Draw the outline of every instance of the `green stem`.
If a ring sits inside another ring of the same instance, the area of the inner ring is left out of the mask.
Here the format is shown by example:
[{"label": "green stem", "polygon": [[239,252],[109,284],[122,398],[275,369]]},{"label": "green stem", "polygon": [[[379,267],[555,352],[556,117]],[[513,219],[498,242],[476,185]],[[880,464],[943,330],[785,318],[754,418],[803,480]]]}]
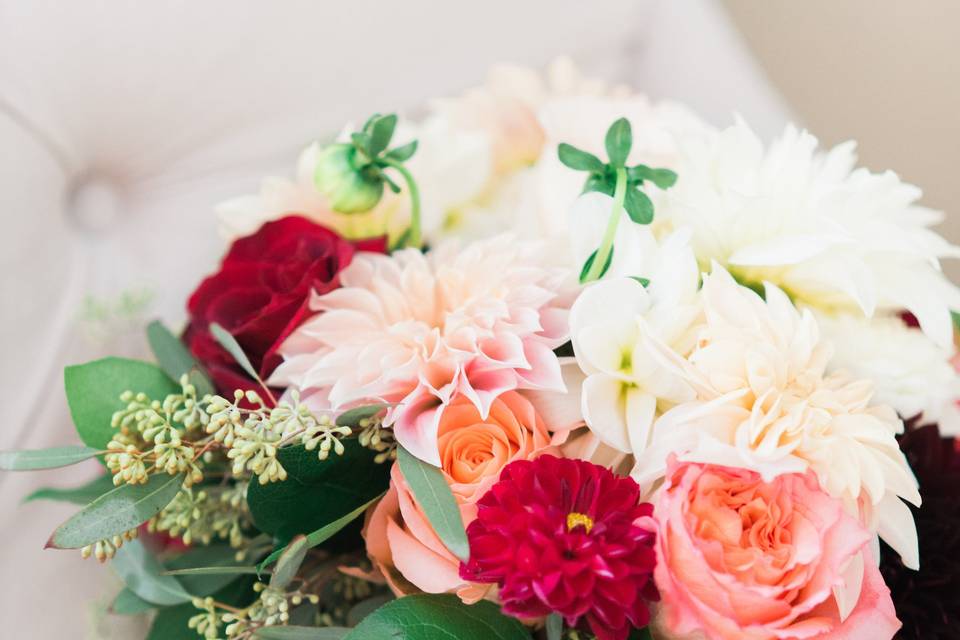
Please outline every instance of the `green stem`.
[{"label": "green stem", "polygon": [[617,169],[617,179],[613,198],[614,203],[602,241],[584,281],[588,282],[598,280],[602,275],[607,261],[610,257],[626,194],[627,180],[626,169],[622,167]]},{"label": "green stem", "polygon": [[411,211],[410,232],[407,241],[407,247],[419,248],[422,246],[421,217],[421,209],[419,189],[413,176],[407,168],[401,163],[395,160],[389,159],[384,159],[387,165],[397,170],[405,180],[411,201]]}]

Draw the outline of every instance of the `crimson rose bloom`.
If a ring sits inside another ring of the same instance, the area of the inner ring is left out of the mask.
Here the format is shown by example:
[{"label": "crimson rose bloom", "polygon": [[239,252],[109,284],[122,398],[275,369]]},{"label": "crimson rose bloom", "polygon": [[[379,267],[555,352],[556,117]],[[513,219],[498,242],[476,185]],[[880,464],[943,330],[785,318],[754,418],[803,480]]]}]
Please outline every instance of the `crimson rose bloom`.
[{"label": "crimson rose bloom", "polygon": [[297,215],[264,224],[255,234],[234,241],[218,272],[204,280],[191,296],[187,305],[191,320],[183,338],[193,354],[208,370],[218,390],[228,393],[237,388],[251,388],[255,386],[209,332],[209,324],[216,321],[234,336],[264,380],[282,359],[275,352],[285,338],[302,322],[313,314],[308,305],[312,290],[322,295],[339,286],[338,273],[349,264],[356,250],[383,252],[387,249],[384,237],[352,243],[330,230]]},{"label": "crimson rose bloom", "polygon": [[531,460],[515,461],[504,468],[499,481],[478,502],[478,517],[467,528],[471,554],[469,562],[461,564],[460,577],[473,582],[496,582],[500,587],[499,595],[506,613],[523,618],[534,618],[557,612],[573,627],[583,616],[599,640],[625,640],[633,627],[647,626],[650,616],[646,601],[660,599],[653,581],[655,533],[635,521],[654,512],[651,504],[639,502],[639,487],[631,478],[619,477],[604,468],[582,460],[562,459],[547,455]]}]

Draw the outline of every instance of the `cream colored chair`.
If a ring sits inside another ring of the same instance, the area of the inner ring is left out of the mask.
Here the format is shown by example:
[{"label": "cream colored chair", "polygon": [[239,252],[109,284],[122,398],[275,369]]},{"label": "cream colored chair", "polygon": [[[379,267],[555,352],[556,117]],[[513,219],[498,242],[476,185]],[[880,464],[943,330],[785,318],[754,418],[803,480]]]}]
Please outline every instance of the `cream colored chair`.
[{"label": "cream colored chair", "polygon": [[[400,110],[480,81],[486,67],[501,60],[539,65],[564,52],[598,75],[627,81],[655,96],[685,100],[721,124],[736,107],[765,131],[776,129],[785,113],[713,2],[611,0],[591,3],[562,0],[488,0],[476,3],[441,1],[222,0],[137,2],[120,0],[0,0],[0,392],[3,398],[0,449],[51,446],[74,439],[62,392],[62,366],[108,354],[145,356],[141,321],[158,315],[175,327],[182,321],[186,294],[217,262],[224,246],[216,234],[212,207],[225,198],[254,191],[262,175],[289,173],[301,145],[375,110]],[[17,506],[22,496],[40,485],[75,485],[96,471],[94,465],[57,472],[0,477],[1,636],[33,640],[92,637],[139,637],[141,621],[101,619],[96,614],[115,592],[110,571],[69,552],[41,551],[46,537],[74,508],[50,503]]]}]

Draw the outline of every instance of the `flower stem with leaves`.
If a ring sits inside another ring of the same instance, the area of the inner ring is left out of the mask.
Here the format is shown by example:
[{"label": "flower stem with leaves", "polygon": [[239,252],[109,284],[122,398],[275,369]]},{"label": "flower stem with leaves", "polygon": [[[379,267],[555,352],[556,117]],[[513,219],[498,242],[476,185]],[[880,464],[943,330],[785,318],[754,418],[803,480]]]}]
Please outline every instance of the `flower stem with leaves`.
[{"label": "flower stem with leaves", "polygon": [[673,171],[661,168],[651,168],[642,164],[627,168],[626,163],[633,144],[631,125],[627,119],[619,118],[609,128],[605,137],[605,146],[609,162],[604,163],[597,156],[565,143],[559,144],[558,153],[560,161],[569,168],[589,173],[582,193],[599,192],[613,197],[613,204],[607,226],[599,247],[588,258],[582,267],[580,281],[584,283],[600,279],[609,268],[612,261],[615,238],[622,210],[637,224],[651,224],[654,214],[654,204],[642,189],[645,181],[651,182],[661,189],[667,189],[676,182],[677,176]]}]

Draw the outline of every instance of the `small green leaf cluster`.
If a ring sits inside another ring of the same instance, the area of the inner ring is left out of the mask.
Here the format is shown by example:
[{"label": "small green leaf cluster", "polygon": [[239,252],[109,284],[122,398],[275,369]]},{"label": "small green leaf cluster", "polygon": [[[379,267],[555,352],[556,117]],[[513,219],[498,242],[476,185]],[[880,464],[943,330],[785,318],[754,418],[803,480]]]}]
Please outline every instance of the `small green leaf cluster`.
[{"label": "small green leaf cluster", "polygon": [[666,168],[652,168],[643,164],[627,167],[626,162],[633,144],[631,125],[626,118],[620,118],[611,125],[606,134],[605,145],[608,157],[608,163],[602,162],[597,156],[562,142],[558,148],[558,155],[562,163],[571,169],[589,172],[582,193],[600,192],[613,197],[616,191],[618,170],[625,169],[626,187],[623,206],[631,219],[638,224],[648,224],[653,221],[654,209],[653,203],[643,190],[644,183],[649,181],[664,191],[674,185],[677,179],[676,173]]},{"label": "small green leaf cluster", "polygon": [[619,118],[609,128],[605,137],[605,145],[608,159],[606,163],[596,156],[566,143],[561,143],[558,148],[558,157],[563,164],[572,169],[589,173],[582,193],[599,192],[612,197],[614,202],[607,227],[600,245],[585,261],[580,274],[581,284],[598,279],[604,275],[612,262],[614,248],[613,243],[622,207],[634,223],[646,225],[652,223],[654,216],[654,204],[644,190],[644,184],[648,181],[664,191],[675,184],[677,176],[673,171],[663,168],[652,168],[641,163],[629,168],[626,163],[633,145],[632,128],[627,118]]},{"label": "small green leaf cluster", "polygon": [[334,211],[349,214],[370,211],[380,202],[385,184],[396,193],[401,189],[384,171],[387,167],[394,167],[408,160],[416,152],[417,140],[388,150],[397,122],[396,114],[382,115],[376,114],[369,118],[360,131],[352,133],[350,143],[336,143],[322,149],[318,158],[314,177],[317,189],[327,197]]}]

